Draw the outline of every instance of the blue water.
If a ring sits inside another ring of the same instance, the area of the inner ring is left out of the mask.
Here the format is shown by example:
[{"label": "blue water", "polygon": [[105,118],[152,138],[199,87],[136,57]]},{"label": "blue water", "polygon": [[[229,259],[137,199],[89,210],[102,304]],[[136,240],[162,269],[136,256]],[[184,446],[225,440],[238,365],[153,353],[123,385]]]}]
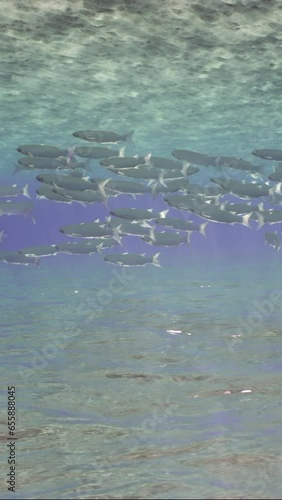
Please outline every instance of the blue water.
[{"label": "blue water", "polygon": [[[280,440],[281,433],[282,329],[281,255],[263,241],[266,231],[281,231],[282,223],[258,229],[254,219],[249,227],[208,222],[206,238],[193,232],[190,245],[170,248],[152,247],[137,237],[123,237],[123,245],[91,256],[61,255],[40,258],[40,266],[0,263],[0,304],[0,387],[1,451],[0,498],[37,499],[184,498],[280,498],[282,463]],[[50,0],[34,3],[3,0],[0,42],[3,56],[1,66],[1,184],[28,185],[34,205],[32,216],[0,216],[0,231],[5,232],[0,250],[16,251],[25,246],[58,244],[69,240],[58,228],[107,217],[110,209],[121,207],[153,208],[156,213],[168,208],[161,195],[133,197],[122,195],[92,206],[71,205],[36,199],[37,172],[14,172],[20,144],[43,143],[69,148],[78,142],[71,134],[78,129],[97,129],[127,132],[135,128],[134,145],[127,145],[127,155],[153,153],[170,159],[173,148],[189,149],[212,155],[239,156],[254,162],[251,151],[257,148],[281,148],[280,56],[281,52],[281,1],[221,0],[206,1],[157,0],[153,2],[78,0],[57,4]],[[16,387],[16,493],[7,491],[8,455],[7,386]],[[138,268],[112,266],[103,261],[103,255],[115,251],[143,252],[151,256],[160,251],[160,269],[151,265]],[[190,180],[205,184],[220,172],[209,166]],[[92,161],[93,173],[103,179],[106,170]],[[252,182],[251,176],[229,170],[228,175]],[[181,217],[203,223],[195,214],[182,213]],[[264,182],[274,166],[272,161],[264,170]],[[180,216],[179,211],[171,208],[169,217]],[[266,209],[273,205],[264,200]]]}]

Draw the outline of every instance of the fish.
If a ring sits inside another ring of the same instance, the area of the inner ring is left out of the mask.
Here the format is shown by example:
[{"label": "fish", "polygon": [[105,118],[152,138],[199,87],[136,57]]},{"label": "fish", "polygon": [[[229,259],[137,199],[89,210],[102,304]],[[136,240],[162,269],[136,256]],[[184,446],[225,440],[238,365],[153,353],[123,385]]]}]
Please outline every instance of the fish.
[{"label": "fish", "polygon": [[195,183],[190,183],[185,187],[185,191],[189,194],[199,195],[203,195],[209,197],[218,197],[218,195],[225,194],[227,190],[220,186],[209,185],[203,186],[201,184]]},{"label": "fish", "polygon": [[259,149],[258,150],[254,150],[251,154],[257,157],[268,160],[281,161],[282,161],[282,150],[276,149]]},{"label": "fish", "polygon": [[130,221],[116,217],[106,217],[106,223],[113,229],[117,227],[119,227],[119,233],[122,235],[131,235],[138,236],[149,235],[149,230],[150,232],[151,227],[148,223],[144,222],[138,222],[138,223]]},{"label": "fish", "polygon": [[29,202],[23,201],[14,202],[9,200],[5,201],[0,201],[0,215],[31,215],[32,213],[33,206],[33,202]]},{"label": "fish", "polygon": [[167,214],[169,210],[164,210],[166,211],[161,212],[158,217],[156,221],[156,223],[160,225],[181,231],[197,231],[201,234],[206,237],[206,228],[209,222],[208,221],[202,224],[197,224],[193,222],[182,219],[174,218],[170,218],[166,217]]},{"label": "fish", "polygon": [[102,224],[98,220],[88,223],[84,223],[69,225],[63,227],[58,230],[62,233],[73,237],[94,238],[108,237],[112,236],[116,241],[120,242],[119,231],[119,227],[113,229],[109,228],[106,224]]},{"label": "fish", "polygon": [[61,149],[57,147],[53,146],[45,145],[42,144],[38,145],[34,145],[28,144],[26,145],[22,145],[18,147],[17,146],[17,151],[25,155],[35,157],[52,158],[56,158],[64,156],[66,157],[70,154],[68,149]]},{"label": "fish", "polygon": [[144,157],[145,163],[146,165],[164,170],[182,170],[184,166],[181,162],[165,158],[153,156],[150,152],[149,154]]},{"label": "fish", "polygon": [[160,254],[159,252],[152,256],[148,256],[144,253],[140,254],[131,254],[127,252],[118,254],[109,254],[104,256],[104,260],[113,264],[129,267],[130,266],[144,266],[149,264],[153,264],[157,267],[161,267],[158,259]]},{"label": "fish", "polygon": [[277,223],[282,222],[282,210],[276,210],[272,209],[270,210],[266,210],[253,212],[252,217],[252,219],[254,219],[258,221],[258,228],[256,229],[260,229],[265,223],[273,224]]},{"label": "fish", "polygon": [[281,241],[278,235],[278,232],[266,232],[264,235],[264,237],[265,241],[277,251],[279,251],[279,250],[281,246]]},{"label": "fish", "polygon": [[37,197],[39,199],[46,199],[51,200],[56,202],[67,203],[71,204],[74,200],[58,194],[54,191],[53,192],[53,187],[50,185],[45,185],[41,187],[36,189]]},{"label": "fish", "polygon": [[110,167],[112,168],[110,169],[124,169],[133,168],[145,164],[145,157],[143,158],[138,158],[137,156],[129,157],[121,156],[117,156],[115,157],[111,157],[102,159],[99,163],[101,166]]},{"label": "fish", "polygon": [[126,194],[130,194],[134,195],[135,194],[152,193],[152,188],[151,188],[140,183],[129,181],[124,181],[109,179],[105,186],[107,190],[113,191]]},{"label": "fish", "polygon": [[234,194],[241,198],[257,198],[263,196],[267,196],[272,192],[268,184],[263,184],[249,183],[232,179],[222,178],[210,178],[211,182],[215,183],[219,186],[223,188],[230,193]]},{"label": "fish", "polygon": [[124,169],[117,170],[116,168],[112,169],[110,166],[109,168],[111,171],[124,176],[138,179],[151,180],[157,180],[161,184],[165,186],[166,185],[164,181],[166,179],[176,179],[184,177],[182,172],[177,170],[164,171],[155,167],[149,167],[140,165],[136,167]]},{"label": "fish", "polygon": [[240,215],[249,213],[253,211],[256,211],[263,210],[263,203],[260,204],[252,207],[251,202],[247,203],[229,203],[225,202],[221,204],[220,205],[220,209],[226,210],[233,213],[240,214]]},{"label": "fish", "polygon": [[0,251],[0,260],[1,260],[6,263],[20,264],[25,265],[33,264],[39,266],[39,258],[37,257],[29,257],[19,252],[5,251]]},{"label": "fish", "polygon": [[152,245],[159,246],[178,246],[184,243],[190,243],[190,234],[186,235],[183,235],[178,232],[170,233],[165,231],[163,232],[155,232],[155,228],[151,228],[149,235],[142,236],[142,239],[146,242]]},{"label": "fish", "polygon": [[135,131],[136,130],[132,130],[125,134],[118,134],[114,132],[109,131],[97,130],[80,130],[73,133],[73,136],[87,141],[106,144],[115,144],[119,142],[127,142],[132,143],[132,137]]},{"label": "fish", "polygon": [[151,220],[156,219],[157,215],[153,213],[153,209],[144,210],[136,208],[116,208],[118,209],[114,209],[110,210],[110,214],[119,218],[133,221],[140,220]]},{"label": "fish", "polygon": [[257,172],[262,172],[262,171],[264,167],[262,166],[254,165],[250,162],[242,159],[243,158],[224,156],[217,156],[219,157],[214,157],[214,163],[213,163],[215,167],[226,167],[244,171]]},{"label": "fish", "polygon": [[101,179],[98,184],[96,179],[91,179],[87,177],[79,178],[68,175],[58,174],[49,174],[41,174],[36,176],[36,179],[40,182],[50,185],[57,188],[61,188],[67,190],[85,191],[86,190],[101,190],[104,194],[104,187],[108,180]]},{"label": "fish", "polygon": [[29,187],[27,183],[23,188],[18,188],[16,184],[15,184],[11,186],[8,186],[0,185],[0,197],[11,197],[15,196],[22,195],[28,198],[31,198],[29,194],[29,190],[28,189]]},{"label": "fish", "polygon": [[[152,185],[152,194],[154,195],[160,193],[172,193],[180,190],[184,190],[189,189],[189,180],[184,177],[180,177],[182,178],[173,179],[169,179],[165,181],[165,185],[161,185],[159,186],[156,184]],[[151,185],[151,183],[148,184]]]},{"label": "fish", "polygon": [[238,223],[242,224],[248,227],[250,227],[249,221],[251,217],[252,213],[246,214],[242,216],[237,215],[227,211],[221,209],[215,206],[210,205],[204,208],[198,213],[201,217],[206,218],[214,222],[219,223],[228,223],[232,225]]},{"label": "fish", "polygon": [[23,248],[18,252],[29,257],[44,257],[48,256],[55,255],[58,253],[56,246],[57,245],[40,245],[42,246],[37,246],[25,247]]},{"label": "fish", "polygon": [[102,147],[80,146],[75,146],[74,149],[74,154],[80,157],[88,158],[93,159],[100,159],[107,158],[115,156],[118,156],[123,157],[124,155],[125,148],[121,148],[117,151],[118,150],[112,150],[108,148]]},{"label": "fish", "polygon": [[62,169],[71,170],[81,168],[81,169],[90,170],[91,158],[83,162],[79,162],[75,159],[69,159],[66,157],[53,158],[49,158],[33,157],[25,156],[17,160],[18,164],[24,169],[41,169],[58,170]]},{"label": "fish", "polygon": [[5,234],[3,230],[1,230],[0,233],[0,243],[4,243],[3,242],[7,235]]},{"label": "fish", "polygon": [[209,201],[213,200],[202,195],[190,195],[192,194],[172,195],[171,194],[164,197],[164,201],[168,203],[172,207],[188,211],[192,211],[198,213],[207,205]]},{"label": "fish", "polygon": [[53,187],[52,192],[62,197],[64,197],[65,201],[74,201],[81,202],[84,206],[86,202],[87,203],[95,203],[100,202],[100,203],[105,201],[105,197],[101,194],[101,192],[94,190],[86,190],[82,191],[74,190],[68,190],[61,188],[57,188]]},{"label": "fish", "polygon": [[108,238],[99,238],[91,240],[85,240],[77,242],[69,242],[61,243],[56,245],[57,250],[61,253],[77,254],[86,254],[90,255],[94,253],[100,253],[102,249],[112,247],[117,245],[119,243],[114,239],[110,237]]},{"label": "fish", "polygon": [[279,167],[279,163],[278,165],[274,167],[273,171],[269,176],[268,174],[268,179],[277,182],[282,182],[282,170],[280,166]]},{"label": "fish", "polygon": [[170,153],[179,160],[183,160],[194,164],[202,166],[206,166],[213,165],[214,159],[214,157],[209,157],[208,155],[193,151],[187,150],[174,150]]}]

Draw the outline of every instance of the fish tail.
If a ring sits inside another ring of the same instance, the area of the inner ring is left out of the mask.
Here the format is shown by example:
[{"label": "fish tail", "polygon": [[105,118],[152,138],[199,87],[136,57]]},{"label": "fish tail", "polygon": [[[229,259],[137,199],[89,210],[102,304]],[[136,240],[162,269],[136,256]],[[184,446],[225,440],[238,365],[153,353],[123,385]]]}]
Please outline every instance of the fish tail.
[{"label": "fish tail", "polygon": [[135,131],[136,130],[132,130],[127,134],[126,135],[126,142],[127,142],[133,146],[134,148],[135,146],[135,144],[132,138]]},{"label": "fish tail", "polygon": [[25,197],[30,198],[31,198],[29,194],[28,187],[29,187],[28,184],[26,184],[23,189],[23,193],[22,193]]},{"label": "fish tail", "polygon": [[119,150],[119,155],[117,156],[121,157],[124,157],[125,156],[125,152],[126,148],[125,145],[123,148],[122,146]]},{"label": "fish tail", "polygon": [[156,266],[157,267],[161,267],[161,266],[158,259],[160,254],[160,252],[156,253],[153,257],[152,264]]},{"label": "fish tail", "polygon": [[258,220],[258,225],[257,230],[258,230],[263,226],[265,222],[264,221],[264,217],[258,212],[256,212]]},{"label": "fish tail", "polygon": [[200,229],[199,233],[205,237],[207,237],[206,232],[206,228],[208,224],[208,221],[200,225]]},{"label": "fish tail", "polygon": [[249,213],[242,216],[242,224],[248,227],[251,227],[249,223],[250,217],[251,219],[252,212]]}]

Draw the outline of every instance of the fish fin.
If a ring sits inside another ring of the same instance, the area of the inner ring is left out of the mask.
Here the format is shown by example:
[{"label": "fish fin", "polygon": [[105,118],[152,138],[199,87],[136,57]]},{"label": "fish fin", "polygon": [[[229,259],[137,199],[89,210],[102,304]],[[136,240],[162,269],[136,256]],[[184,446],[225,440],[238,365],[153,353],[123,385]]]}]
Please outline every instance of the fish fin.
[{"label": "fish fin", "polygon": [[146,221],[143,221],[141,225],[140,223],[140,226],[149,228],[153,227]]},{"label": "fish fin", "polygon": [[152,191],[151,191],[153,198],[155,198],[157,194],[156,192],[158,184],[158,182],[155,182],[152,186]]},{"label": "fish fin", "polygon": [[258,204],[259,211],[264,211],[264,206],[263,202],[262,202]]},{"label": "fish fin", "polygon": [[161,267],[161,266],[158,259],[160,254],[160,252],[156,253],[153,257],[152,264],[156,266],[157,267]]},{"label": "fish fin", "polygon": [[121,242],[120,233],[121,235],[120,229],[122,226],[120,225],[118,226],[117,227],[113,229],[113,239],[115,239],[121,246]]},{"label": "fish fin", "polygon": [[110,178],[97,183],[98,187],[98,191],[101,193],[104,198],[107,198],[107,195],[105,189],[104,189],[107,183],[108,183],[110,179]]},{"label": "fish fin", "polygon": [[188,245],[190,245],[191,231],[188,231],[186,240]]},{"label": "fish fin", "polygon": [[164,171],[161,171],[158,178],[158,181],[162,186],[167,187],[166,183],[165,185],[164,176]]},{"label": "fish fin", "polygon": [[170,209],[167,209],[159,213],[160,218],[165,218]]},{"label": "fish fin", "polygon": [[282,182],[278,182],[280,183],[277,183],[274,187],[270,189],[269,194],[274,192],[280,195],[282,194]]},{"label": "fish fin", "polygon": [[224,201],[226,202],[221,203],[219,207],[220,210],[225,210],[226,204],[228,202]]},{"label": "fish fin", "polygon": [[103,242],[101,243],[97,246],[97,250],[99,254],[100,254],[103,248]]},{"label": "fish fin", "polygon": [[75,145],[73,146],[68,149],[67,160],[66,160],[68,165],[72,159],[73,160],[75,152],[77,146]]},{"label": "fish fin", "polygon": [[23,193],[22,194],[26,197],[31,199],[31,197],[29,193],[28,188],[29,187],[28,184],[26,184],[23,189]]},{"label": "fish fin", "polygon": [[133,135],[135,131],[136,130],[132,130],[127,134],[126,135],[126,141],[130,144],[135,147],[135,144],[133,140],[132,139]]},{"label": "fish fin", "polygon": [[206,228],[208,224],[209,221],[206,222],[200,225],[200,229],[199,233],[203,235],[205,237],[207,237],[206,232]]},{"label": "fish fin", "polygon": [[155,232],[155,228],[153,227],[151,227],[149,235],[151,239],[151,240],[156,241]]},{"label": "fish fin", "polygon": [[150,162],[152,155],[152,153],[148,153],[144,158],[145,161],[145,165],[149,166],[153,166],[151,164],[151,160]]},{"label": "fish fin", "polygon": [[34,262],[35,266],[40,267],[40,257],[35,257],[35,261]]},{"label": "fish fin", "polygon": [[154,185],[155,180],[154,179],[150,179],[147,185],[148,187],[152,185],[153,183]]},{"label": "fish fin", "polygon": [[242,224],[248,227],[251,227],[249,223],[250,217],[251,219],[252,212],[249,213],[242,216]]},{"label": "fish fin", "polygon": [[117,156],[121,157],[125,157],[125,153],[126,147],[124,146],[125,147],[121,147],[119,150],[119,155]]},{"label": "fish fin", "polygon": [[111,221],[111,216],[107,216],[109,217],[106,217],[106,222],[108,225]]},{"label": "fish fin", "polygon": [[263,216],[258,212],[256,212],[258,220],[258,225],[257,230],[259,230],[264,224],[265,223],[264,220]]}]

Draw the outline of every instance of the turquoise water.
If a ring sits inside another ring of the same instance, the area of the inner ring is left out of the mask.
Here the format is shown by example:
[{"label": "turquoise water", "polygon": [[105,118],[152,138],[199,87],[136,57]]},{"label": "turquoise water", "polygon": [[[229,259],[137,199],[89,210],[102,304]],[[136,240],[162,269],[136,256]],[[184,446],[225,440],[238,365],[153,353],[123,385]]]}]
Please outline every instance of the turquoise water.
[{"label": "turquoise water", "polygon": [[[153,498],[158,499],[280,498],[282,465],[281,437],[282,327],[281,254],[263,242],[265,231],[281,231],[282,223],[257,229],[257,222],[253,220],[250,228],[209,222],[206,238],[193,232],[190,245],[177,248],[152,248],[136,237],[125,237],[122,251],[160,253],[161,267],[124,268],[104,263],[101,255],[83,256],[60,255],[40,259],[40,267],[0,264],[0,329],[1,451],[0,498],[37,499]],[[0,231],[5,231],[0,249],[15,251],[25,246],[54,244],[68,241],[58,230],[61,226],[107,217],[109,208],[136,206],[157,211],[168,208],[161,198],[120,196],[109,201],[109,207],[58,204],[36,198],[37,183],[34,172],[14,172],[19,144],[44,143],[68,148],[77,143],[71,133],[81,129],[102,129],[125,133],[135,128],[134,145],[127,145],[127,154],[149,154],[171,158],[172,149],[189,149],[212,155],[238,156],[254,162],[251,151],[260,148],[281,148],[281,1],[225,0],[156,0],[152,1],[48,0],[34,2],[2,0],[0,41],[2,54],[0,88],[2,117],[0,170],[1,183],[23,187],[28,182],[34,208],[34,218],[21,216],[0,216]],[[8,456],[7,386],[16,386],[16,493],[7,491]],[[221,175],[211,167],[195,176],[191,182],[207,183],[211,175]],[[94,175],[103,176],[106,172],[93,161]],[[273,171],[271,161],[264,174]],[[229,174],[238,179],[238,171]],[[239,172],[239,178],[251,180]]]},{"label": "turquoise water", "polygon": [[[225,269],[223,273],[203,265],[193,269],[176,267],[165,270],[145,268],[125,271],[118,293],[114,293],[97,306],[97,293],[106,289],[111,279],[117,279],[108,268],[101,272],[90,259],[77,261],[73,274],[67,262],[54,269],[22,268],[14,274],[10,268],[2,269],[7,285],[1,300],[1,332],[6,349],[1,356],[1,381],[16,385],[18,441],[18,498],[279,498],[281,489],[280,412],[281,380],[281,305],[249,331],[240,330],[240,318],[247,320],[256,308],[256,301],[261,304],[269,297],[269,288],[280,289],[277,267],[268,270],[267,276],[256,266],[243,266],[235,271]],[[2,403],[1,420],[5,424],[5,409]],[[167,330],[182,331],[173,335]],[[7,392],[2,389],[2,402]],[[91,275],[95,269],[95,280]]]}]

